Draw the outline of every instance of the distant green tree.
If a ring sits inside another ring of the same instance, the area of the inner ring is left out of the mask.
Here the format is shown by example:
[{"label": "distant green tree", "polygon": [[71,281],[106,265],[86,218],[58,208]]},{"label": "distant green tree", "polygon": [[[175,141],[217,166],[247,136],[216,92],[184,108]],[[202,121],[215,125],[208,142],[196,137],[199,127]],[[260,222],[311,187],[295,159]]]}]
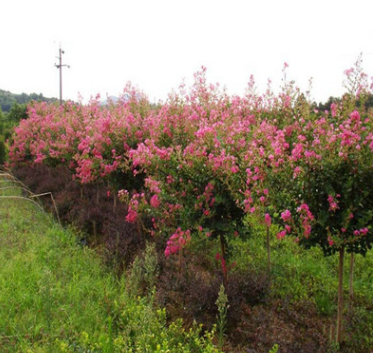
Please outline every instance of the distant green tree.
[{"label": "distant green tree", "polygon": [[19,104],[16,102],[14,102],[10,111],[8,115],[8,120],[9,120],[14,123],[18,123],[23,119],[27,119],[28,115],[27,114],[27,105],[25,104]]},{"label": "distant green tree", "polygon": [[371,94],[369,94],[365,102],[365,107],[368,111],[368,109],[373,107],[373,95]]},{"label": "distant green tree", "polygon": [[[317,109],[320,111],[324,111],[326,110],[330,111],[331,105],[334,103],[340,103],[342,99],[343,98],[333,97],[331,96],[325,103],[321,103],[321,102],[317,105]],[[369,93],[363,98],[363,103],[366,110],[373,107],[373,95]],[[356,100],[356,107],[358,108],[360,107],[362,103],[358,100]]]},{"label": "distant green tree", "polygon": [[6,91],[0,90],[0,105],[3,111],[5,112],[9,112],[15,99],[10,92]]},{"label": "distant green tree", "polygon": [[317,108],[319,111],[323,111],[327,110],[330,111],[331,105],[334,103],[340,102],[342,98],[332,97],[333,96],[329,97],[328,101],[324,103],[319,103]]}]

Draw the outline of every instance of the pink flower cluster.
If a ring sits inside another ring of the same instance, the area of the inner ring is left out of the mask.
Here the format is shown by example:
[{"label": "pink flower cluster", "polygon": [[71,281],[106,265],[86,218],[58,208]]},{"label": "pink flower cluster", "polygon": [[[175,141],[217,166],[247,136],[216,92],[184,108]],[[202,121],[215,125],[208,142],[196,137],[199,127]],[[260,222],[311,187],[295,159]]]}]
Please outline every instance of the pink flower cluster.
[{"label": "pink flower cluster", "polygon": [[[340,208],[339,207],[337,202],[333,196],[331,195],[329,195],[327,201],[328,199],[329,207],[329,211],[335,212],[335,211]],[[338,194],[335,196],[338,198],[341,196]]]},{"label": "pink flower cluster", "polygon": [[164,252],[165,256],[168,257],[171,255],[176,253],[183,248],[190,242],[191,238],[191,234],[190,230],[182,231],[181,228],[177,228],[176,232],[171,236],[167,242],[167,244],[166,248]]},{"label": "pink flower cluster", "polygon": [[308,205],[304,203],[302,205],[297,208],[297,212],[300,214],[302,226],[303,228],[303,234],[305,238],[309,237],[311,233],[311,224],[314,219],[314,217],[310,210]]}]

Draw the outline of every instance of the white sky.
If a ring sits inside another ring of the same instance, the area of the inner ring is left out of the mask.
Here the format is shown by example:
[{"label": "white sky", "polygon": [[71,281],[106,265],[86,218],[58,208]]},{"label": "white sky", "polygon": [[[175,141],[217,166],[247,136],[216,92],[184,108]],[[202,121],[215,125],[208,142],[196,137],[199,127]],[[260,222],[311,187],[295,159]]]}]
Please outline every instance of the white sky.
[{"label": "white sky", "polygon": [[0,6],[0,88],[15,93],[42,93],[48,97],[59,97],[59,72],[54,66],[60,43],[65,53],[63,61],[72,67],[63,71],[63,98],[77,100],[80,92],[85,99],[98,94],[120,95],[126,83],[130,81],[146,93],[151,100],[165,99],[172,89],[176,89],[185,77],[187,85],[193,82],[193,75],[203,64],[207,69],[208,81],[226,86],[230,93],[243,94],[252,73],[255,77],[260,92],[265,90],[267,79],[271,79],[275,87],[279,86],[284,62],[289,63],[288,78],[294,79],[303,90],[307,90],[309,77],[313,77],[312,98],[318,102],[342,93],[343,71],[351,67],[362,51],[364,71],[373,77],[373,1],[367,0],[207,0],[2,0]]}]

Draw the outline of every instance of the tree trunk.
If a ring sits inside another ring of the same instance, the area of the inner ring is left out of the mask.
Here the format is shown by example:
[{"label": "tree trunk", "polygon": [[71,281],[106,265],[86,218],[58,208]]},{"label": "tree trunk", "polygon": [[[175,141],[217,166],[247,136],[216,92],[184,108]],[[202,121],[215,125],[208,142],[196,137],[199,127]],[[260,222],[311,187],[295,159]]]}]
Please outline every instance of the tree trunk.
[{"label": "tree trunk", "polygon": [[117,194],[118,193],[114,192],[113,197],[114,202],[113,205],[113,213],[116,214],[117,204]]},{"label": "tree trunk", "polygon": [[99,187],[97,184],[96,191],[96,205],[99,205],[100,203],[100,192]]},{"label": "tree trunk", "polygon": [[220,241],[221,245],[222,257],[221,263],[223,275],[223,284],[226,289],[228,285],[228,278],[226,264],[226,247],[225,240],[223,235],[220,235]]},{"label": "tree trunk", "polygon": [[337,335],[336,339],[337,343],[341,343],[342,341],[342,337],[343,329],[342,325],[343,317],[343,278],[344,256],[344,248],[342,245],[342,247],[339,251],[339,262],[338,273],[339,277],[338,286],[338,302],[337,323]]},{"label": "tree trunk", "polygon": [[355,261],[354,254],[352,251],[350,259],[350,263],[349,282],[349,308],[351,311],[353,304],[354,295],[353,282],[353,274]]},{"label": "tree trunk", "polygon": [[266,237],[267,255],[267,259],[268,275],[270,275],[271,271],[271,265],[270,248],[270,229],[268,225],[266,228]]},{"label": "tree trunk", "polygon": [[93,233],[94,241],[98,240],[97,239],[97,224],[95,220],[92,220],[92,225]]},{"label": "tree trunk", "polygon": [[180,249],[178,255],[178,274],[181,280],[182,273],[181,271],[182,261],[182,253],[183,249]]}]

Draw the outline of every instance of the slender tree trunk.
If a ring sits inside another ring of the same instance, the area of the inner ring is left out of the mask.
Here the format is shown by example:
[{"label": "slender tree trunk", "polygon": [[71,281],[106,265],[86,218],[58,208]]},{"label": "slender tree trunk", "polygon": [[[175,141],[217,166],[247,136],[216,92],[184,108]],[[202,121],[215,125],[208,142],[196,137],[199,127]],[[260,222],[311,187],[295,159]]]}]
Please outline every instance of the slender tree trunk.
[{"label": "slender tree trunk", "polygon": [[[95,241],[97,240],[97,224],[96,220],[91,221],[93,222],[93,233]],[[98,206],[100,202],[99,187],[100,186],[96,185],[96,197],[95,202],[97,206]]]},{"label": "slender tree trunk", "polygon": [[272,273],[271,272],[271,264],[270,247],[270,228],[268,225],[266,228],[266,238],[267,254],[267,258],[268,274]]},{"label": "slender tree trunk", "polygon": [[337,335],[336,339],[337,343],[341,343],[342,341],[342,337],[343,329],[342,325],[343,317],[343,278],[344,256],[344,247],[342,247],[339,251],[339,263],[338,272],[339,276],[338,287],[338,303],[337,324]]},{"label": "slender tree trunk", "polygon": [[178,259],[178,273],[181,280],[181,276],[182,272],[181,274],[182,258],[182,253],[183,249],[181,249],[179,250]]},{"label": "slender tree trunk", "polygon": [[220,235],[220,239],[222,255],[222,259],[221,264],[222,264],[223,280],[223,284],[225,288],[227,288],[228,282],[228,278],[226,264],[225,259],[226,261],[226,247],[224,237],[223,235]]},{"label": "slender tree trunk", "polygon": [[354,295],[353,280],[353,276],[355,260],[354,254],[353,252],[351,253],[350,262],[349,281],[349,308],[351,311],[353,304]]},{"label": "slender tree trunk", "polygon": [[114,202],[113,205],[113,213],[116,214],[117,204],[117,194],[118,193],[114,192],[113,197]]},{"label": "slender tree trunk", "polygon": [[97,185],[96,188],[96,205],[99,205],[100,203],[100,194],[99,185]]},{"label": "slender tree trunk", "polygon": [[118,231],[116,234],[116,253],[117,265],[119,269],[120,258],[118,257],[120,256],[119,252],[120,236]]}]

